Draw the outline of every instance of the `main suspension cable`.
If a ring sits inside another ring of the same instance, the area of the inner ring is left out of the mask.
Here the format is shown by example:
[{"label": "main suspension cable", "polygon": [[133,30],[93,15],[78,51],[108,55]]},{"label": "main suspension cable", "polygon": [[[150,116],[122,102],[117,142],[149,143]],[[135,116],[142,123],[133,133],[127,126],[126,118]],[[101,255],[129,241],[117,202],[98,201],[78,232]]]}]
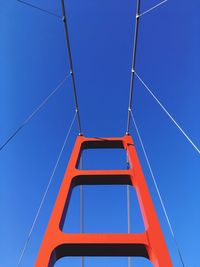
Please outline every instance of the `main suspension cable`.
[{"label": "main suspension cable", "polygon": [[38,10],[53,16],[58,18],[61,19],[63,18],[59,15],[55,13],[39,7],[32,4],[28,2],[21,0],[16,0],[19,2],[23,4]]},{"label": "main suspension cable", "polygon": [[29,6],[36,9],[40,11],[42,11],[50,15],[52,15],[60,19],[62,19],[64,26],[66,41],[67,49],[69,60],[70,70],[70,74],[72,79],[72,83],[73,89],[74,99],[77,115],[77,120],[79,132],[79,135],[82,135],[82,130],[81,125],[79,108],[78,103],[77,93],[74,75],[73,65],[72,61],[72,57],[70,43],[69,34],[68,30],[67,19],[65,8],[65,1],[63,0],[61,0],[62,16],[60,16],[54,13],[34,5],[22,0],[16,0],[19,2]]},{"label": "main suspension cable", "polygon": [[126,134],[129,134],[130,130],[130,120],[131,114],[132,102],[133,94],[134,76],[134,72],[136,60],[136,58],[137,43],[138,35],[139,22],[140,4],[140,0],[137,0],[136,7],[135,25],[134,39],[133,50],[132,64],[131,73],[130,90],[129,97],[128,112],[127,125]]},{"label": "main suspension cable", "polygon": [[131,110],[131,115],[133,122],[135,128],[144,154],[149,170],[155,187],[159,199],[168,225],[173,239],[181,262],[183,267],[185,267],[184,260],[183,262],[183,257],[180,249],[171,223],[168,215],[167,212],[166,208],[161,195],[157,182],[152,169],[147,153],[143,143],[142,138],[140,133],[133,115],[132,111]]},{"label": "main suspension cable", "polygon": [[78,104],[77,93],[75,81],[74,74],[72,59],[72,57],[70,43],[68,28],[67,19],[65,8],[65,1],[63,0],[61,0],[62,12],[62,18],[64,26],[65,35],[66,39],[67,50],[69,59],[70,70],[70,74],[71,74],[73,90],[74,94],[74,98],[77,114],[77,119],[79,131],[79,135],[82,135],[81,123],[80,118],[79,108]]},{"label": "main suspension cable", "polygon": [[0,151],[4,149],[18,133],[32,120],[35,115],[39,113],[39,112],[46,104],[50,99],[61,87],[70,75],[69,73],[56,87],[40,104],[32,113],[28,116],[27,117],[22,123],[7,139],[0,147]]},{"label": "main suspension cable", "polygon": [[139,18],[144,15],[158,7],[168,1],[169,0],[165,0],[147,10],[141,13],[140,12],[140,0],[137,0],[136,7],[135,27],[134,37],[133,54],[132,62],[131,75],[130,89],[129,96],[128,112],[127,125],[126,134],[128,135],[130,131],[130,120],[132,107],[133,91],[134,84],[135,68],[136,63],[137,47],[138,40],[139,24]]},{"label": "main suspension cable", "polygon": [[191,139],[182,128],[172,116],[163,105],[160,101],[154,94],[144,81],[135,71],[135,74],[136,76],[143,85],[147,90],[153,98],[159,105],[166,114],[176,126],[180,131],[193,147],[200,155],[200,150],[194,143]]},{"label": "main suspension cable", "polygon": [[18,267],[19,267],[21,263],[28,246],[31,236],[36,224],[42,208],[46,198],[48,192],[53,180],[55,174],[58,166],[60,162],[65,146],[68,139],[74,123],[77,113],[76,111],[71,122],[67,133],[63,144],[60,151],[57,159],[50,177],[46,188],[43,195],[40,203],[35,216],[32,224],[28,235],[21,252],[17,266]]}]

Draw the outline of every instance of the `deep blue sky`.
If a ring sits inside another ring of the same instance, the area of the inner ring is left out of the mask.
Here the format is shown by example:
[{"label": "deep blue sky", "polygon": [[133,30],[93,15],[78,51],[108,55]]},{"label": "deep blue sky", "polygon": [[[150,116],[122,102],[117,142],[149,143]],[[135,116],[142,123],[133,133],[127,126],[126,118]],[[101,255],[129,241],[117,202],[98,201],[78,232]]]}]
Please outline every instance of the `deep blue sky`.
[{"label": "deep blue sky", "polygon": [[[94,1],[66,0],[72,53],[83,132],[87,136],[121,136],[125,134],[127,113],[135,14],[135,1],[109,0]],[[69,71],[63,26],[60,20],[12,0],[0,0],[0,31],[1,35],[0,48],[0,142],[2,143],[40,103],[64,77]],[[74,112],[74,106],[71,83],[69,79],[44,108],[16,137],[0,154],[0,210],[1,214],[0,229],[0,248],[1,252],[0,267],[15,267],[21,251],[60,149]],[[166,4],[141,18],[139,33],[136,69],[139,74],[187,132],[199,148],[200,146],[200,108],[199,73],[200,21],[199,16],[200,4],[198,0],[189,1],[169,0]],[[134,113],[167,209],[187,267],[199,267],[198,253],[199,255],[200,196],[199,192],[200,164],[199,155],[191,146],[161,110],[137,79],[135,85],[133,104]],[[85,191],[85,230],[89,232],[126,232],[126,187],[97,188],[87,187]],[[26,267],[33,266],[67,164],[77,133],[77,127],[74,125],[61,162],[51,187],[21,266]],[[135,132],[132,127],[132,133],[141,162],[170,251],[175,267],[181,266],[152,182],[150,175]],[[99,150],[100,155],[85,155],[85,167],[96,167],[95,157],[108,167],[108,159],[112,167],[124,168],[125,155],[107,156]],[[69,208],[68,221],[65,226],[65,231],[79,231],[79,192],[77,187],[72,196],[72,201]],[[112,261],[107,259],[87,259],[87,266],[127,266],[127,258]],[[34,4],[61,15],[60,0],[28,0]],[[132,231],[142,231],[141,221],[136,219],[139,212],[132,192]],[[69,259],[58,262],[55,266],[80,266],[80,260]],[[141,3],[141,12],[160,2],[153,0],[143,1]],[[143,267],[151,265],[133,260],[133,266]],[[104,201],[100,200],[104,193]]]}]

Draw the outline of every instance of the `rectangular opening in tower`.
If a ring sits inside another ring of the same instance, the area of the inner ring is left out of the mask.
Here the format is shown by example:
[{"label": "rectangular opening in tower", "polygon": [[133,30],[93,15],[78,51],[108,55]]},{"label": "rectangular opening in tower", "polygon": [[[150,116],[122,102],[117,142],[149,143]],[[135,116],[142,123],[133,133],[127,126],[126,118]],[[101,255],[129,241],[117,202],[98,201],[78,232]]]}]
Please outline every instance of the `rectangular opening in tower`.
[{"label": "rectangular opening in tower", "polygon": [[124,170],[128,168],[127,159],[127,155],[126,151],[123,146],[122,142],[118,141],[106,141],[103,139],[101,139],[96,142],[84,142],[81,149],[81,157],[78,157],[82,159],[78,161],[77,166],[78,169],[89,170]]},{"label": "rectangular opening in tower", "polygon": [[[128,228],[127,201],[127,185],[86,185],[82,187],[84,195],[83,200],[83,217],[84,233],[128,233]],[[80,186],[76,186],[72,191],[68,209],[66,215],[64,222],[63,228],[63,232],[68,233],[81,233],[81,224],[80,197]],[[138,201],[135,190],[131,185],[130,188],[130,213],[131,233],[141,233],[145,231],[140,209]]]}]

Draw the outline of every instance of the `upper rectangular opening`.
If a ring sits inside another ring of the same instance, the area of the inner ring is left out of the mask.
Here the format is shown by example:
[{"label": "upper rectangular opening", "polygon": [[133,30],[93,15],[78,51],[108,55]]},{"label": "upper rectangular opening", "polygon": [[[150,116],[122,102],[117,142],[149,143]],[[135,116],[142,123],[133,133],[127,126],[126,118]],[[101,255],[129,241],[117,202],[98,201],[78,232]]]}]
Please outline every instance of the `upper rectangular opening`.
[{"label": "upper rectangular opening", "polygon": [[77,163],[76,168],[86,170],[124,170],[128,168],[126,151],[124,148],[123,142],[120,139],[112,140],[100,138],[96,138],[95,140],[83,142],[81,148],[81,152],[79,156],[79,159]]},{"label": "upper rectangular opening", "polygon": [[124,170],[128,169],[127,159],[126,150],[122,149],[99,148],[98,148],[96,149],[90,149],[82,150],[81,155],[81,160],[79,160],[77,167],[78,169],[89,170]]}]

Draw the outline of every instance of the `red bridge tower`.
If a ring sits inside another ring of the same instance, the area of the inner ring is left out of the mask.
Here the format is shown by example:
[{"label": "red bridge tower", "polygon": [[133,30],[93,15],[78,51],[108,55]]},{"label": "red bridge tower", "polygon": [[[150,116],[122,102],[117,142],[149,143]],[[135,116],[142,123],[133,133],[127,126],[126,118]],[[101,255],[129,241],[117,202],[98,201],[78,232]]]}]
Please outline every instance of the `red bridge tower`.
[{"label": "red bridge tower", "polygon": [[[139,161],[134,145],[133,140],[129,134],[121,138],[86,138],[83,136],[78,136],[58,195],[53,210],[38,256],[35,267],[52,267],[59,258],[66,256],[140,256],[148,258],[152,262],[155,267],[173,267],[168,251],[156,213]],[[78,234],[71,234],[62,232],[64,222],[69,202],[72,189],[78,185],[102,185],[117,184],[127,184],[133,186],[136,191],[145,227],[145,232],[136,234],[88,234],[84,233]],[[79,170],[78,166],[82,150],[90,148],[94,149],[103,148],[122,148],[127,151],[128,159],[130,166],[130,170]]]}]

